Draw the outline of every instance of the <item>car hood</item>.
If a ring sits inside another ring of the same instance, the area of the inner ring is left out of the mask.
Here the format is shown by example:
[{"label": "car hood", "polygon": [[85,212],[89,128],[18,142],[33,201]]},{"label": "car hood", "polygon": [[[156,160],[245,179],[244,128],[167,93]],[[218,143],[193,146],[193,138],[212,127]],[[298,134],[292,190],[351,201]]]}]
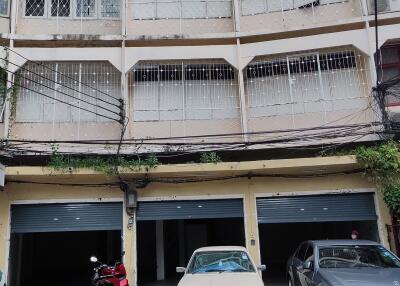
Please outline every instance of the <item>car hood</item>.
[{"label": "car hood", "polygon": [[262,286],[264,285],[260,276],[256,273],[201,273],[196,274],[186,274],[181,280],[177,286],[250,286]]},{"label": "car hood", "polygon": [[319,273],[324,280],[333,286],[390,286],[398,286],[400,281],[400,268],[352,268],[350,269],[320,269]]}]

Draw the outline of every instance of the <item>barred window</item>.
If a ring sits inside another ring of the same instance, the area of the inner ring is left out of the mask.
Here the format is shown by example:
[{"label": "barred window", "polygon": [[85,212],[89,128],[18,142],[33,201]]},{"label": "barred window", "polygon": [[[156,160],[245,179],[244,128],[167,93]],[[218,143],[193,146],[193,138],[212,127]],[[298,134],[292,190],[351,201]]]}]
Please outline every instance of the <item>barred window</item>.
[{"label": "barred window", "polygon": [[53,17],[57,16],[62,17],[69,17],[70,15],[70,0],[51,0],[51,16]]},{"label": "barred window", "polygon": [[226,119],[239,117],[239,100],[238,96],[236,74],[232,67],[224,63],[188,63],[184,62],[179,64],[162,64],[144,63],[136,65],[130,74],[130,82],[133,99],[134,121],[140,121],[191,120]]},{"label": "barred window", "polygon": [[177,19],[181,18],[188,19],[223,18],[227,18],[232,17],[232,0],[133,0],[133,18],[142,20],[147,19]]},{"label": "barred window", "polygon": [[259,14],[275,12],[291,10],[296,9],[304,9],[317,6],[322,5],[337,3],[342,3],[350,1],[348,0],[240,0],[242,16],[245,16]]},{"label": "barred window", "polygon": [[9,6],[9,1],[7,0],[0,0],[0,15],[7,16],[8,16]]},{"label": "barred window", "polygon": [[360,52],[353,51],[339,51],[341,52],[317,53],[312,53],[304,55],[291,55],[277,59],[257,60],[246,68],[245,75],[245,86],[249,112],[249,117],[262,117],[295,114],[313,112],[325,112],[339,110],[356,109],[363,104],[362,98],[367,94],[368,84],[365,59]]},{"label": "barred window", "polygon": [[96,15],[96,0],[76,0],[76,16],[79,17],[95,17]]},{"label": "barred window", "polygon": [[101,0],[101,17],[108,18],[119,18],[120,14],[120,4],[119,0]]},{"label": "barred window", "polygon": [[45,14],[45,0],[25,0],[25,16],[35,17],[44,16]]},{"label": "barred window", "polygon": [[[45,67],[29,61],[18,74],[17,79],[22,87],[18,89],[17,107],[16,118],[17,122],[99,122],[112,120],[72,106],[71,105],[78,106],[87,110],[109,117],[118,119],[114,112],[120,112],[118,106],[111,106],[103,101],[113,102],[108,95],[118,98],[121,98],[120,83],[120,72],[107,62],[44,62]],[[53,98],[69,103],[70,105],[57,101]],[[101,107],[105,107],[113,112],[107,111]],[[84,99],[86,102],[79,100]]]}]

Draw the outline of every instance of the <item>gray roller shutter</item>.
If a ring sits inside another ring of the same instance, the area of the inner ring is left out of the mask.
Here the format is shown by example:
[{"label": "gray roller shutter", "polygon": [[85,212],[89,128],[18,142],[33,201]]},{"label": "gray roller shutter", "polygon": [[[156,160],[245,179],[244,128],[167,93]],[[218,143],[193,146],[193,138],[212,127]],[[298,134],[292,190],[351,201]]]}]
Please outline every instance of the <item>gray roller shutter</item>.
[{"label": "gray roller shutter", "polygon": [[41,232],[83,231],[106,230],[118,230],[122,229],[122,216],[123,212],[122,203],[72,203],[70,204],[48,204],[26,205],[13,205],[11,208],[11,232],[16,233]]},{"label": "gray roller shutter", "polygon": [[332,195],[310,196],[285,197],[273,198],[257,198],[257,214],[259,223],[284,223],[307,222],[321,222],[344,221],[364,221],[377,219],[374,202],[373,194],[350,194],[346,195]]},{"label": "gray roller shutter", "polygon": [[163,220],[186,219],[222,218],[232,218],[243,217],[243,203],[242,199],[225,199],[223,200],[205,200],[183,201],[165,201],[143,202],[139,202],[137,212],[137,221],[152,220]]}]

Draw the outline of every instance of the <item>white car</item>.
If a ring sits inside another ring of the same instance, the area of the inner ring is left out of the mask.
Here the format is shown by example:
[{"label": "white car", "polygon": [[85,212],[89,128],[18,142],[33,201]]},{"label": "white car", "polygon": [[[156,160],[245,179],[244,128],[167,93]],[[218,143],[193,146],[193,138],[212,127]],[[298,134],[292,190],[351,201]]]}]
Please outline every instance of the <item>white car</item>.
[{"label": "white car", "polygon": [[265,270],[265,265],[261,265],[260,267],[256,267],[248,252],[244,247],[232,246],[225,246],[223,247],[206,247],[198,249],[194,252],[188,264],[187,268],[181,267],[177,267],[176,270],[179,273],[184,273],[184,275],[177,286],[209,286],[213,285],[224,286],[264,286],[260,272]]}]

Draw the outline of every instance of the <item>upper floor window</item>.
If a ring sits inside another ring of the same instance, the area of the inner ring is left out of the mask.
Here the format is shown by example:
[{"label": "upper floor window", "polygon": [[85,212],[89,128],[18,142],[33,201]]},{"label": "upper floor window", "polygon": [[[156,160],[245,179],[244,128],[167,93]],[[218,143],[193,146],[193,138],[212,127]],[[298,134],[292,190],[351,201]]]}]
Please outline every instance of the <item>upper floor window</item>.
[{"label": "upper floor window", "polygon": [[[381,49],[381,63],[378,76],[380,81],[383,82],[396,78],[400,75],[400,45],[395,45],[391,46],[386,46]],[[389,106],[400,106],[400,100],[398,97],[391,95],[389,89],[389,93],[387,94],[386,103]],[[397,86],[393,88],[399,88],[399,85],[395,85]]]},{"label": "upper floor window", "polygon": [[132,10],[134,19],[145,20],[168,19],[198,19],[221,18],[227,18],[232,17],[232,0],[133,0]]},{"label": "upper floor window", "polygon": [[120,0],[25,0],[24,11],[24,15],[27,17],[59,17],[75,19],[88,18],[120,18]]},{"label": "upper floor window", "polygon": [[195,63],[181,62],[179,63],[164,64],[144,63],[136,65],[130,74],[131,91],[133,94],[133,108],[134,112],[133,117],[135,121],[159,121],[182,120],[200,120],[239,118],[239,99],[237,89],[238,88],[236,74],[233,68],[227,64],[223,63]]},{"label": "upper floor window", "polygon": [[368,75],[365,60],[362,54],[354,50],[318,53],[296,54],[283,57],[263,60],[257,60],[248,66],[245,73],[245,87],[248,105],[248,117],[263,117],[300,114],[315,112],[323,113],[333,111],[359,109],[365,102],[362,98],[368,95]]},{"label": "upper floor window", "polygon": [[7,0],[0,0],[0,16],[8,16],[9,14],[9,1]]},{"label": "upper floor window", "polygon": [[[119,71],[107,62],[44,62],[41,64],[29,62],[20,70],[16,79],[19,83],[18,93],[16,107],[17,108],[16,117],[17,122],[94,122],[111,121],[111,119],[119,119],[118,97],[121,98],[120,82],[121,76]],[[117,103],[117,105],[109,104],[110,103]]]},{"label": "upper floor window", "polygon": [[241,0],[241,7],[242,15],[244,16],[274,12],[290,10],[302,8],[309,8],[317,6],[322,5],[337,3],[342,3],[350,1],[348,0]]}]

